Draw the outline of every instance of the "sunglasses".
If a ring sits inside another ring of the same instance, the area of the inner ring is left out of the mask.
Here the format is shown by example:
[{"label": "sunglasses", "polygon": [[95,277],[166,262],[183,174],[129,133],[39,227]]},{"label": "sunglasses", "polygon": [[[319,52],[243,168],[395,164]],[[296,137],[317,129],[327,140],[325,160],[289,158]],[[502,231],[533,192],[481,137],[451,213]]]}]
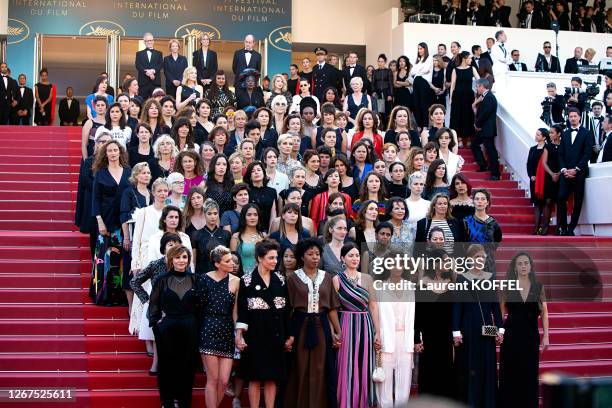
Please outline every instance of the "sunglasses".
[{"label": "sunglasses", "polygon": [[547,49],[551,49],[551,46],[545,46],[542,48]]}]

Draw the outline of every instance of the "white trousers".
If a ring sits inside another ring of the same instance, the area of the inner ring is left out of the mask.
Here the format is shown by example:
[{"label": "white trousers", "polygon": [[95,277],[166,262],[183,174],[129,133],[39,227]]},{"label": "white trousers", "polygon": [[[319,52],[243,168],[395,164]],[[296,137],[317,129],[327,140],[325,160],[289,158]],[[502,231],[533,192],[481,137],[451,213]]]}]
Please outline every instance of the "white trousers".
[{"label": "white trousers", "polygon": [[382,353],[382,366],[385,373],[385,382],[376,384],[379,404],[380,408],[402,408],[406,406],[410,395],[412,378],[413,360],[413,352],[405,352],[405,331],[395,331],[395,351],[392,353]]}]

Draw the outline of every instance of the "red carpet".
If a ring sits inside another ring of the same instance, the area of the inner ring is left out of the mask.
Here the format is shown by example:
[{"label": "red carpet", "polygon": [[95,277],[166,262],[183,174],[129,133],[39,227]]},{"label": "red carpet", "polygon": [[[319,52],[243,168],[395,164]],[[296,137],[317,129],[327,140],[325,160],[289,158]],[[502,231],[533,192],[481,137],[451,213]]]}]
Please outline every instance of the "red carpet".
[{"label": "red carpet", "polygon": [[[70,388],[76,390],[76,403],[44,403],[50,407],[159,407],[155,378],[146,375],[151,362],[144,352],[144,344],[127,334],[127,309],[92,306],[87,296],[90,268],[88,238],[76,231],[72,224],[80,155],[80,128],[36,128],[2,127],[0,131],[0,271],[0,387],[37,388]],[[542,355],[541,371],[556,370],[579,376],[597,376],[612,375],[612,302],[549,302],[552,347]],[[612,261],[610,255],[611,240],[588,237],[535,237],[530,235],[532,228],[532,210],[529,201],[507,173],[500,181],[483,181],[489,173],[477,173],[475,164],[468,164],[464,169],[476,187],[489,187],[493,195],[491,214],[500,221],[504,234],[504,246],[498,251],[497,265],[502,274],[514,252],[512,246],[532,245],[534,254],[549,254],[552,246],[573,245],[583,247],[597,267],[601,281],[596,293],[601,298],[612,299]],[[537,273],[553,295],[574,298],[593,294],[592,288],[585,287],[584,272],[576,273],[574,265],[559,257],[551,257],[547,265],[541,265]],[[203,377],[198,375],[194,406],[203,406]],[[474,162],[471,153],[465,149],[461,153],[468,163]],[[18,403],[16,407],[40,406],[40,404]],[[222,406],[230,406],[227,397]],[[246,392],[242,398],[246,407]]]}]

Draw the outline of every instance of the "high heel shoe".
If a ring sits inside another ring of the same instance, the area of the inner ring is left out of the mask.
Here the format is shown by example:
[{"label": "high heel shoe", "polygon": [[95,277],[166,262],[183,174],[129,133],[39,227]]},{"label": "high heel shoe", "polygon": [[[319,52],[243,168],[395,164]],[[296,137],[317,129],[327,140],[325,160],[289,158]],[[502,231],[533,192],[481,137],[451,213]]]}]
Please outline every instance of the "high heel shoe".
[{"label": "high heel shoe", "polygon": [[548,235],[549,226],[544,226],[544,227],[540,229],[540,231],[539,235],[544,236]]},{"label": "high heel shoe", "polygon": [[534,229],[532,233],[532,235],[539,235],[540,231],[541,231],[541,227],[540,226],[536,226],[535,228],[534,226]]}]

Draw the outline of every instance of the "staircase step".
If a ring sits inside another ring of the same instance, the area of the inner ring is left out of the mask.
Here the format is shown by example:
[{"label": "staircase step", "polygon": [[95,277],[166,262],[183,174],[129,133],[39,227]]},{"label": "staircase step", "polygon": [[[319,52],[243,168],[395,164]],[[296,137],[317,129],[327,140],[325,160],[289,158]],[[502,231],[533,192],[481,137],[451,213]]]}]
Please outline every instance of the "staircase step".
[{"label": "staircase step", "polygon": [[59,172],[64,173],[69,173],[78,175],[80,167],[80,162],[68,162],[68,161],[56,163],[41,163],[37,161],[33,161],[29,163],[0,163],[0,172],[12,172],[35,173],[46,172],[55,173]]},{"label": "staircase step", "polygon": [[68,289],[81,289],[88,288],[90,283],[91,278],[86,274],[28,274],[26,282],[23,274],[15,273],[0,273],[0,287],[7,289]]},{"label": "staircase step", "polygon": [[21,191],[27,192],[34,191],[36,192],[41,191],[50,191],[57,192],[76,191],[78,187],[78,183],[69,181],[64,182],[60,181],[29,181],[22,180],[18,181],[0,181],[0,191],[4,190]]},{"label": "staircase step", "polygon": [[78,165],[80,162],[80,157],[73,155],[54,155],[50,153],[47,155],[21,154],[9,155],[11,154],[0,154],[0,161],[6,165],[15,164],[24,164],[28,165],[34,163],[41,165],[71,164]]},{"label": "staircase step", "polygon": [[0,246],[32,246],[36,247],[53,245],[58,246],[89,246],[89,236],[78,232],[56,232],[42,231],[38,232],[30,231],[0,231]]},{"label": "staircase step", "polygon": [[[50,211],[44,211],[32,209],[5,209],[1,202],[0,204],[0,220],[7,221],[25,219],[35,221],[68,221],[73,222],[74,218],[74,211],[71,209],[66,209]],[[69,206],[73,206],[71,202]]]},{"label": "staircase step", "polygon": [[82,320],[78,319],[72,320],[18,320],[0,319],[0,333],[7,335],[60,335],[77,335],[90,334],[103,335],[126,334],[128,331],[128,321],[127,317],[119,320]]},{"label": "staircase step", "polygon": [[9,247],[0,247],[0,259],[19,259],[38,260],[52,262],[59,260],[63,260],[74,261],[79,260],[84,261],[91,260],[89,247],[36,247],[32,246],[28,247],[17,247],[11,246]]},{"label": "staircase step", "polygon": [[115,336],[102,335],[98,336],[94,335],[83,336],[51,335],[8,336],[0,335],[0,349],[7,353],[51,353],[62,352],[66,353],[71,352],[103,352],[110,353],[141,352],[145,351],[145,345],[143,341],[138,340],[136,336],[127,335],[127,329],[125,335]]},{"label": "staircase step", "polygon": [[540,374],[544,372],[551,371],[563,373],[573,376],[608,376],[612,375],[612,359],[610,360],[605,360],[593,361],[589,360],[581,361],[570,361],[548,362],[542,362],[540,365]]},{"label": "staircase step", "polygon": [[9,190],[0,190],[0,195],[5,198],[9,197],[18,198],[21,200],[55,200],[72,201],[76,200],[76,191],[57,191],[49,190],[31,191]]},{"label": "staircase step", "polygon": [[0,303],[0,319],[15,319],[19,318],[32,319],[118,319],[127,317],[127,307],[105,307],[92,304],[55,304],[51,305],[31,304],[24,304],[20,305]]},{"label": "staircase step", "polygon": [[547,350],[542,352],[541,357],[541,364],[545,362],[564,362],[570,355],[573,360],[612,360],[612,343],[601,343],[597,344],[588,344],[566,345],[551,345]]},{"label": "staircase step", "polygon": [[38,182],[36,181],[54,181],[63,182],[78,181],[78,173],[60,172],[54,173],[48,172],[32,173],[18,172],[12,171],[14,172],[6,172],[0,173],[0,181],[12,181],[17,180]]},{"label": "staircase step", "polygon": [[548,309],[550,313],[609,313],[612,309],[612,303],[608,302],[548,302]]},{"label": "staircase step", "polygon": [[54,290],[44,289],[0,289],[0,297],[3,303],[13,303],[17,304],[22,303],[74,303],[79,304],[91,301],[86,293],[80,289],[58,289]]},{"label": "staircase step", "polygon": [[[74,197],[70,197],[66,200],[38,200],[34,199],[30,200],[0,200],[0,211],[15,211],[20,210],[41,212],[58,211],[69,211],[73,213],[76,205],[76,196]],[[70,218],[74,220],[74,217]]]},{"label": "staircase step", "polygon": [[583,343],[608,343],[612,342],[612,327],[608,327],[604,328],[595,328],[587,330],[580,328],[563,329],[551,328],[549,336],[552,344],[562,344],[569,345]]},{"label": "staircase step", "polygon": [[16,230],[21,231],[25,230],[34,231],[69,231],[77,229],[73,221],[65,220],[0,220],[0,230]]},{"label": "staircase step", "polygon": [[41,271],[44,271],[48,273],[69,273],[80,274],[86,272],[91,271],[92,267],[92,262],[88,260],[87,261],[65,260],[52,262],[46,261],[38,261],[15,259],[0,259],[0,273],[9,273],[18,272],[26,274],[27,273],[37,273]]}]

